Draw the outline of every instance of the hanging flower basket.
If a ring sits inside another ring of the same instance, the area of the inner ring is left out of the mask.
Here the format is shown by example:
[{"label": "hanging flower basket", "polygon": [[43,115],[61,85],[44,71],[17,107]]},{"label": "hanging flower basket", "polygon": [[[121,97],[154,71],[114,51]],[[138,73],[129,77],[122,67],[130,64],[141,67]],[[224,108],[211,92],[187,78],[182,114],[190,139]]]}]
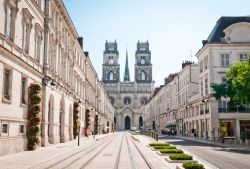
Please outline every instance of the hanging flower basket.
[{"label": "hanging flower basket", "polygon": [[28,150],[34,150],[36,149],[36,145],[40,143],[39,136],[39,132],[40,130],[39,125],[40,121],[40,117],[41,105],[40,107],[41,101],[41,95],[40,97],[41,88],[39,84],[31,84],[29,88],[29,96],[28,113],[28,117],[27,132],[27,136],[28,142],[27,146]]}]

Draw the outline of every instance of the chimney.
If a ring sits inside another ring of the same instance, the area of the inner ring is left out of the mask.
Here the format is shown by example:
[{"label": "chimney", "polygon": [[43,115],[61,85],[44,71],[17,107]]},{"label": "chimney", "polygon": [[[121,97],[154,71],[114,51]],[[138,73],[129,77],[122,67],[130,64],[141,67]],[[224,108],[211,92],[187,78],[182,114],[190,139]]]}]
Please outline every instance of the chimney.
[{"label": "chimney", "polygon": [[79,44],[83,50],[83,37],[78,37],[77,39]]},{"label": "chimney", "polygon": [[89,52],[87,51],[85,51],[84,54],[87,58],[89,56]]},{"label": "chimney", "polygon": [[193,64],[195,62],[189,61],[184,61],[182,64],[182,69],[187,65]]}]

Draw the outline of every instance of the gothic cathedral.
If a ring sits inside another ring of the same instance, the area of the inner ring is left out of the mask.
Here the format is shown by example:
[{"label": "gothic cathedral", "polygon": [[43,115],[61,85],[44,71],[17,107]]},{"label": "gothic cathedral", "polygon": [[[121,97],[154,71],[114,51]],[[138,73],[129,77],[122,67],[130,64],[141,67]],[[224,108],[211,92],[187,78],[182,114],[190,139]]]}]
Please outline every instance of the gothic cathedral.
[{"label": "gothic cathedral", "polygon": [[115,108],[115,121],[117,130],[121,130],[138,129],[143,128],[143,118],[142,114],[137,111],[143,103],[144,104],[149,100],[153,93],[154,87],[154,82],[152,79],[151,51],[149,49],[149,42],[137,42],[137,49],[135,53],[135,61],[136,61],[134,69],[135,69],[135,81],[130,81],[130,78],[128,62],[128,54],[126,50],[126,59],[124,76],[123,81],[120,78],[120,73],[119,54],[117,42],[105,42],[105,50],[103,55],[102,76],[102,81],[104,85],[105,90],[109,95],[111,102]]}]

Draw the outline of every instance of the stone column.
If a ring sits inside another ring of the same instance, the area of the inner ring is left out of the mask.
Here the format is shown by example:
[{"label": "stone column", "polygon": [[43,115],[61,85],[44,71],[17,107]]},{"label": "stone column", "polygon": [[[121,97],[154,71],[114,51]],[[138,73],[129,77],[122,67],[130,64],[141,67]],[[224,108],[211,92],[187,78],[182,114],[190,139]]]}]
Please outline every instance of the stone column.
[{"label": "stone column", "polygon": [[236,123],[236,140],[239,141],[240,141],[240,120],[239,119],[235,119]]}]

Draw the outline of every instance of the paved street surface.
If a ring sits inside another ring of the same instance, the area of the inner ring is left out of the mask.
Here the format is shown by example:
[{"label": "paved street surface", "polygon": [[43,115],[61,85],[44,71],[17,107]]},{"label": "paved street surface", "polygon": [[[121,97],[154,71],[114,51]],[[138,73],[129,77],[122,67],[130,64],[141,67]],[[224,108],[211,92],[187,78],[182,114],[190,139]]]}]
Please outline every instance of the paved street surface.
[{"label": "paved street surface", "polygon": [[250,151],[241,150],[237,148],[230,148],[222,146],[209,144],[182,138],[181,139],[173,136],[161,136],[160,139],[162,141],[166,141],[180,148],[188,151],[196,155],[212,164],[221,169],[250,169]]},{"label": "paved street surface", "polygon": [[81,145],[79,148],[77,145],[77,140],[71,142],[43,147],[38,148],[38,150],[34,151],[26,151],[1,157],[0,158],[0,168],[3,169],[69,169],[76,169],[80,168],[89,169],[149,169],[168,169],[168,163],[161,158],[152,151],[147,147],[148,143],[151,142],[150,138],[144,136],[134,135],[134,136],[126,132],[119,132],[106,135],[96,136],[95,140],[93,137],[81,139]]}]

